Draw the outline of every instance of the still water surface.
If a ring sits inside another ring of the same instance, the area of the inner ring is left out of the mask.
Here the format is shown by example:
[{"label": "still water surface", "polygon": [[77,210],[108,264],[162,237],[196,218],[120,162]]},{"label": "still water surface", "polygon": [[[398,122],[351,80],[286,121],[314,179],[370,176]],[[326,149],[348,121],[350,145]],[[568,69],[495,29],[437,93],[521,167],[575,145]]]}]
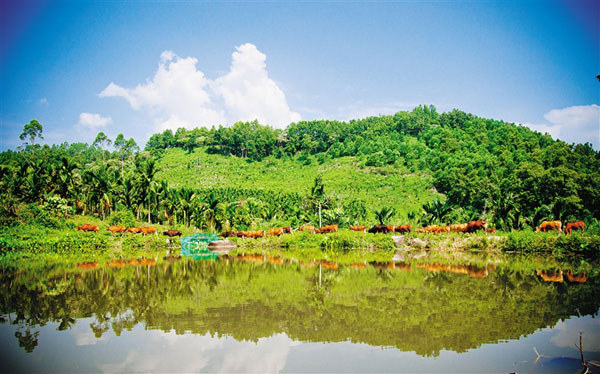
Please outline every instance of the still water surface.
[{"label": "still water surface", "polygon": [[259,256],[245,256],[217,261],[196,261],[176,258],[125,262],[100,261],[96,264],[43,263],[29,262],[3,266],[1,274],[0,335],[2,372],[29,371],[58,372],[452,372],[580,372],[579,334],[582,330],[585,360],[600,360],[600,324],[597,318],[600,305],[600,283],[594,272],[577,273],[577,267],[536,272],[532,264],[541,266],[539,261],[480,261],[476,264],[442,263],[426,258],[394,264],[343,264],[290,261]]}]

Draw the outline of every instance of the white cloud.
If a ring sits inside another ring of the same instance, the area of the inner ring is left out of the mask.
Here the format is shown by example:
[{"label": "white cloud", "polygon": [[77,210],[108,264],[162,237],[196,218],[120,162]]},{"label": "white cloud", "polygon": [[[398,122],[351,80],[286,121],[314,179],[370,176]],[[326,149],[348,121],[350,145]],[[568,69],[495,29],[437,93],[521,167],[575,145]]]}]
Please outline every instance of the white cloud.
[{"label": "white cloud", "polygon": [[[203,372],[228,373],[232,372],[259,373],[273,373],[282,371],[285,366],[291,347],[302,344],[291,339],[284,333],[258,339],[256,342],[248,341],[239,341],[227,336],[219,337],[208,334],[203,335],[193,334],[177,334],[173,332],[138,330],[134,329],[130,334],[138,335],[133,340],[140,343],[134,348],[128,347],[127,353],[116,357],[105,357],[98,354],[94,359],[94,363],[98,371],[107,372]],[[112,340],[106,344],[125,344],[119,341]],[[143,335],[143,339],[138,338]]]},{"label": "white cloud", "polygon": [[560,128],[558,127],[553,127],[552,125],[544,124],[523,123],[522,125],[528,127],[533,130],[537,131],[543,134],[547,134],[551,135],[554,139],[558,139],[560,132]]},{"label": "white cloud", "polygon": [[182,58],[170,51],[165,51],[161,54],[158,69],[152,78],[132,89],[122,87],[112,82],[98,95],[102,97],[120,97],[126,100],[134,110],[148,109],[159,130],[168,128],[206,126],[221,124],[231,124],[237,121],[258,120],[262,123],[281,128],[292,122],[300,120],[300,115],[290,110],[283,92],[274,81],[269,78],[266,69],[266,56],[252,44],[247,43],[237,47],[232,56],[232,64],[228,73],[213,80],[206,78],[203,72],[197,69],[198,60],[192,57]]},{"label": "white cloud", "polygon": [[567,347],[572,348],[575,344],[579,344],[579,332],[583,332],[582,343],[584,351],[591,352],[600,352],[600,324],[597,323],[595,319],[590,316],[583,317],[567,319],[566,321],[559,321],[553,329],[557,333],[549,339],[551,343],[558,347]]},{"label": "white cloud", "polygon": [[254,344],[238,344],[236,350],[228,351],[222,362],[222,366],[218,371],[224,373],[238,372],[259,373],[278,373],[283,370],[291,347],[300,344],[290,339],[286,334],[280,333],[267,338],[261,338]]},{"label": "white cloud", "polygon": [[39,101],[39,104],[44,105],[49,105],[47,98],[43,97],[45,98],[41,98]]},{"label": "white cloud", "polygon": [[544,117],[549,123],[545,124],[538,124],[524,123],[523,125],[527,126],[537,131],[550,134],[552,137],[560,139],[570,143],[591,143],[595,149],[600,149],[600,106],[593,104],[585,106],[573,106],[561,109],[554,109],[545,114]]},{"label": "white cloud", "polygon": [[79,119],[78,125],[93,129],[95,129],[100,127],[104,127],[108,124],[112,123],[112,117],[102,117],[101,115],[93,113],[88,113],[84,112],[80,114]]},{"label": "white cloud", "polygon": [[262,53],[252,44],[247,43],[237,47],[232,56],[232,62],[229,73],[215,80],[213,86],[215,93],[223,98],[226,112],[230,122],[241,120],[250,120],[257,119],[259,122],[282,128],[293,122],[300,121],[300,115],[290,110],[283,92],[274,81],[269,78],[266,69],[266,55]]}]

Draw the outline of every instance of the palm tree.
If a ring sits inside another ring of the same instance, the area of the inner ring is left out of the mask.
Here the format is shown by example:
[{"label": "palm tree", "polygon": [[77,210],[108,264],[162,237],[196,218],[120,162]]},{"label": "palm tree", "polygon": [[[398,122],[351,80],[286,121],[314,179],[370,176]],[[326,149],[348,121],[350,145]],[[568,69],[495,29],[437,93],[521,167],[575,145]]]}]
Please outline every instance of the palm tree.
[{"label": "palm tree", "polygon": [[189,227],[190,222],[190,218],[192,211],[192,204],[195,199],[195,194],[193,190],[188,188],[182,188],[176,191],[178,193],[174,193],[173,197],[176,198],[174,206],[176,206],[178,211],[182,216],[184,224]]},{"label": "palm tree", "polygon": [[450,206],[447,202],[442,202],[439,200],[434,200],[436,201],[426,203],[422,207],[424,213],[421,219],[424,223],[430,224],[434,222],[440,222],[450,213],[452,208]]},{"label": "palm tree", "polygon": [[225,203],[221,203],[217,197],[212,193],[208,195],[206,201],[200,205],[202,213],[201,215],[207,223],[209,230],[220,230],[224,221],[226,204]]},{"label": "palm tree", "polygon": [[324,185],[322,181],[322,175],[319,175],[315,178],[313,187],[311,189],[309,197],[311,205],[318,207],[319,227],[320,229],[322,226],[322,209],[323,205],[327,202],[328,198],[325,196]]},{"label": "palm tree", "polygon": [[156,182],[154,181],[155,173],[156,173],[155,166],[155,159],[149,159],[144,162],[139,159],[136,162],[136,173],[138,173],[138,187],[139,193],[141,200],[145,203],[148,210],[148,223],[151,223],[150,219],[151,215],[151,206],[153,195],[153,188]]},{"label": "palm tree", "polygon": [[530,216],[525,218],[526,223],[535,229],[540,223],[544,221],[553,219],[553,204],[549,205],[542,205],[535,208],[533,212]]},{"label": "palm tree", "polygon": [[53,192],[57,194],[66,199],[68,199],[74,195],[76,180],[77,180],[75,172],[78,168],[78,164],[72,162],[66,157],[62,157],[57,163],[53,165],[54,172],[56,175],[56,179]]},{"label": "palm tree", "polygon": [[133,212],[135,203],[135,196],[136,192],[134,179],[130,177],[123,178],[122,184],[118,193],[118,197],[120,202],[128,209]]},{"label": "palm tree", "polygon": [[91,210],[102,213],[102,219],[104,220],[107,212],[109,212],[111,206],[109,194],[111,188],[105,168],[102,167],[97,169],[89,169],[84,172],[84,184],[87,190],[86,195],[87,205]]},{"label": "palm tree", "polygon": [[336,224],[344,227],[348,226],[350,222],[350,218],[346,214],[342,208],[338,207],[339,208],[325,210],[323,213],[325,223],[329,225],[330,224]]},{"label": "palm tree", "polygon": [[274,204],[267,204],[264,209],[262,213],[262,217],[266,222],[270,222],[276,219],[277,216],[280,212],[280,207]]},{"label": "palm tree", "polygon": [[501,227],[505,229],[513,227],[515,216],[519,213],[519,209],[517,207],[515,194],[511,192],[508,192],[493,202],[493,215],[494,219]]},{"label": "palm tree", "polygon": [[395,209],[392,207],[385,207],[385,206],[378,210],[376,209],[372,212],[374,212],[375,216],[381,225],[382,225],[387,221],[391,219],[396,213]]}]

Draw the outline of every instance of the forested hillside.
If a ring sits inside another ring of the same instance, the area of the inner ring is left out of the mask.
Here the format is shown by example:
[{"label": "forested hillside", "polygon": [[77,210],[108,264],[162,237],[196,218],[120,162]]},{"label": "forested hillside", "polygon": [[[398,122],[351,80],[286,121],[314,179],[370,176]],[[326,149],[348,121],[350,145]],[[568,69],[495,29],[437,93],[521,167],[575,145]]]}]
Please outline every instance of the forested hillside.
[{"label": "forested hillside", "polygon": [[109,151],[107,139],[99,134],[92,146],[81,144],[46,146],[30,145],[18,152],[8,151],[0,155],[0,177],[4,202],[2,218],[18,216],[23,203],[35,203],[66,211],[109,215],[130,213],[154,222],[162,221],[196,226],[203,229],[243,228],[281,224],[317,223],[317,205],[322,205],[324,223],[373,223],[382,218],[394,223],[409,222],[417,224],[444,223],[486,218],[499,228],[516,229],[535,226],[543,219],[600,220],[600,154],[588,144],[571,145],[511,123],[478,117],[458,110],[440,114],[431,106],[420,106],[409,112],[349,121],[306,121],[290,124],[285,130],[273,129],[255,122],[241,123],[228,127],[169,130],[151,137],[142,153],[138,151],[133,139],[116,138],[113,151]]}]

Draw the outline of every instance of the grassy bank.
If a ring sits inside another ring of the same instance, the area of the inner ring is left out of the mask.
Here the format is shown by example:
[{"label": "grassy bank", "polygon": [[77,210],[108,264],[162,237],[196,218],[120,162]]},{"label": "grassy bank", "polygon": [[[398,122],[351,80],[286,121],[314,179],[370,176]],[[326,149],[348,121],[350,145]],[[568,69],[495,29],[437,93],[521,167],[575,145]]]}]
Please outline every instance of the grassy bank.
[{"label": "grassy bank", "polygon": [[[338,249],[344,251],[350,251],[358,249],[375,250],[386,250],[397,249],[401,250],[422,249],[440,251],[467,250],[480,250],[514,252],[538,252],[559,254],[564,253],[570,253],[594,256],[600,254],[600,234],[582,235],[578,233],[571,235],[566,235],[554,233],[537,233],[530,231],[500,232],[492,234],[478,233],[474,234],[448,233],[434,235],[429,233],[410,233],[405,235],[393,234],[372,234],[342,229],[338,232],[318,235],[304,232],[297,232],[291,235],[285,235],[278,237],[268,237],[257,239],[245,239],[235,238],[231,239],[242,249],[266,248],[271,247],[286,249],[291,249],[303,247],[315,247],[323,249]],[[394,244],[393,236],[403,236],[398,244]]]},{"label": "grassy bank", "polygon": [[[230,238],[238,246],[232,254],[255,253],[310,259],[334,259],[349,262],[376,261],[390,261],[397,252],[421,250],[433,253],[451,253],[460,251],[539,253],[569,256],[574,255],[596,258],[600,255],[600,235],[594,232],[583,235],[578,232],[571,235],[552,233],[537,233],[530,231],[467,234],[449,233],[435,235],[427,233],[411,233],[404,235],[398,243],[393,240],[394,234],[372,234],[341,229],[337,233],[315,234],[304,232],[254,239]],[[62,255],[74,254],[124,256],[168,250],[167,239],[160,232],[172,227],[156,225],[158,235],[123,235],[110,233],[104,229],[109,223],[98,218],[85,216],[75,216],[68,219],[26,223],[8,226],[0,226],[0,251],[4,254],[8,252],[51,253]],[[98,224],[100,232],[81,232],[76,230],[76,226],[84,223]],[[184,235],[193,235],[197,230],[183,226],[178,226]],[[145,226],[145,222],[135,222],[135,226]],[[171,243],[176,247],[179,243],[176,237]]]}]

